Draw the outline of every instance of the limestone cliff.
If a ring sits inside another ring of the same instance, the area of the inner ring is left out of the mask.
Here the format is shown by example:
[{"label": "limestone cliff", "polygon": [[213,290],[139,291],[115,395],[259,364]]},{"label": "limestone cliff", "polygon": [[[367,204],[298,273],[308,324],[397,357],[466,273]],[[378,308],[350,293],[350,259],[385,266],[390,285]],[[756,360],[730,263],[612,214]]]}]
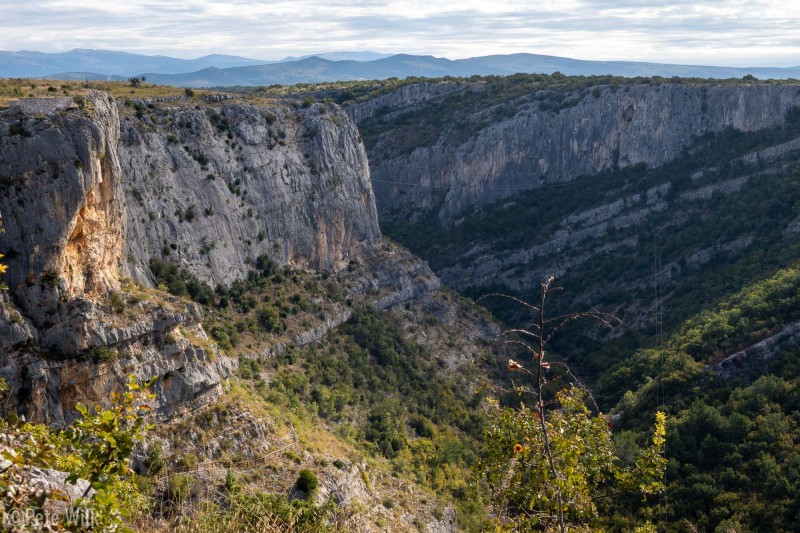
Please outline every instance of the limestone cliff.
[{"label": "limestone cliff", "polygon": [[[382,216],[398,218],[411,211],[435,210],[442,222],[451,221],[466,208],[512,196],[517,192],[643,163],[653,168],[674,158],[697,137],[729,127],[749,132],[783,123],[786,111],[800,104],[800,87],[793,85],[696,85],[686,84],[599,86],[562,95],[556,107],[543,106],[546,91],[538,89],[509,101],[471,108],[462,103],[482,91],[493,91],[491,87],[477,82],[460,86],[449,83],[414,86],[348,107],[348,113],[369,129],[369,153],[378,207]],[[428,130],[429,142],[405,143],[402,136],[415,128],[421,133]],[[436,123],[437,114],[445,117]]]},{"label": "limestone cliff", "polygon": [[207,281],[227,284],[246,275],[248,260],[266,253],[279,262],[314,268],[338,268],[368,251],[380,238],[366,155],[356,129],[340,109],[316,104],[307,108],[279,105],[262,108],[243,103],[228,103],[219,107],[188,106],[156,109],[140,117],[123,117],[119,152],[124,176],[128,232],[125,244],[127,265],[134,279],[149,280],[148,260],[159,256],[188,265],[192,271]]},{"label": "limestone cliff", "polygon": [[62,321],[60,300],[102,293],[119,285],[118,262],[122,253],[124,230],[124,210],[121,183],[122,179],[116,150],[119,133],[119,120],[116,105],[100,93],[94,93],[85,101],[86,113],[76,110],[40,115],[19,114],[4,117],[0,124],[0,208],[4,215],[5,234],[0,237],[0,245],[8,257],[9,267],[5,280],[21,309],[39,326],[48,326]]},{"label": "limestone cliff", "polygon": [[[183,405],[208,401],[221,394],[220,381],[231,372],[236,362],[222,355],[203,330],[201,308],[153,289],[149,262],[154,256],[179,264],[207,282],[226,285],[247,275],[249,262],[265,253],[279,263],[314,269],[338,269],[369,254],[380,238],[365,152],[355,127],[340,109],[329,106],[269,105],[265,108],[238,102],[178,101],[168,107],[148,101],[126,101],[123,109],[106,93],[88,91],[85,96],[53,106],[29,101],[0,114],[0,207],[6,232],[0,235],[0,250],[6,255],[8,292],[0,295],[0,375],[9,381],[22,408],[35,419],[64,423],[74,402],[103,400],[132,373],[140,379],[159,378],[155,385],[161,415],[169,415]],[[405,266],[383,263],[395,279],[403,279]]]}]

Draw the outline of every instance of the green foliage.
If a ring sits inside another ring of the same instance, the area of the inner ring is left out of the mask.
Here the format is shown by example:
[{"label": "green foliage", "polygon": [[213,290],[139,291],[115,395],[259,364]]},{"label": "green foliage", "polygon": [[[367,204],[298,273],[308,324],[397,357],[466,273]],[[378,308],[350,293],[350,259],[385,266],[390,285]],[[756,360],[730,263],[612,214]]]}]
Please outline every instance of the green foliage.
[{"label": "green foliage", "polygon": [[302,469],[299,473],[296,483],[296,487],[307,495],[309,499],[316,491],[318,484],[318,478],[313,472],[307,469]]},{"label": "green foliage", "polygon": [[[469,467],[476,458],[484,421],[480,406],[483,396],[474,390],[474,377],[464,374],[450,375],[441,371],[434,355],[424,347],[407,338],[400,321],[390,313],[359,308],[349,321],[329,334],[324,343],[287,353],[269,361],[275,368],[272,380],[262,392],[268,401],[284,405],[300,414],[322,417],[367,452],[390,459],[393,471],[447,496],[456,498],[460,505],[473,505],[475,495],[468,490]],[[473,515],[481,513],[472,508]]]},{"label": "green foliage", "polygon": [[212,337],[217,343],[220,349],[227,351],[233,348],[238,343],[238,332],[234,324],[228,322],[215,325],[210,328],[210,333]]},{"label": "green foliage", "polygon": [[[636,393],[623,400],[624,411],[633,417],[647,406],[655,405],[656,387],[663,396],[662,401],[671,400],[675,407],[688,407],[686,387],[705,376],[705,364],[718,362],[722,357],[759,341],[770,334],[774,334],[780,326],[800,319],[800,264],[779,271],[767,279],[749,285],[719,302],[713,309],[703,311],[679,326],[660,349],[647,349],[636,352],[632,357],[613,366],[598,381],[598,392],[608,397],[621,387],[635,389]],[[658,382],[652,379],[655,368],[662,373]]]},{"label": "green foliage", "polygon": [[[793,531],[798,529],[796,493],[790,489],[800,483],[796,465],[800,463],[800,437],[795,429],[800,426],[800,351],[788,338],[774,347],[772,358],[743,361],[726,382],[707,371],[706,364],[716,362],[723,356],[760,340],[784,324],[797,320],[797,296],[800,292],[800,268],[796,265],[779,271],[769,278],[747,286],[682,324],[660,349],[639,350],[630,360],[618,364],[599,381],[598,388],[602,393],[628,383],[639,384],[621,399],[618,408],[622,427],[638,428],[654,407],[659,405],[671,412],[667,433],[669,517],[689,520],[698,530],[723,531],[726,524],[738,523],[741,529],[756,531]],[[666,524],[667,531],[679,531],[678,525]]]},{"label": "green foliage", "polygon": [[614,453],[608,419],[601,415],[593,416],[585,405],[582,390],[575,386],[557,393],[555,407],[549,411],[546,426],[555,469],[560,475],[556,479],[547,464],[546,443],[539,413],[523,405],[518,409],[502,408],[495,402],[490,404],[490,424],[486,432],[485,454],[475,468],[482,482],[488,489],[500,523],[524,530],[538,526],[546,530],[557,529],[557,490],[560,490],[565,521],[572,528],[602,524],[596,500],[629,492],[650,495],[664,490],[661,481],[666,461],[664,457],[665,416],[661,413],[657,415],[652,444],[635,459],[635,466],[627,466],[621,463]]},{"label": "green foliage", "polygon": [[214,292],[209,285],[201,281],[195,276],[189,272],[174,265],[157,258],[153,258],[150,262],[150,269],[158,285],[165,285],[169,292],[177,296],[188,297],[202,304],[210,304],[214,302],[215,298]]},{"label": "green foliage", "polygon": [[259,326],[265,331],[271,333],[280,333],[285,329],[285,325],[281,319],[279,311],[274,306],[265,306],[260,308],[257,314],[257,321]]},{"label": "green foliage", "polygon": [[166,498],[173,502],[179,503],[188,500],[192,495],[193,486],[195,482],[194,478],[187,474],[178,473],[173,475],[168,479],[166,489]]},{"label": "green foliage", "polygon": [[[767,374],[746,387],[718,390],[693,401],[689,407],[680,411],[668,434],[670,439],[668,479],[671,498],[671,515],[685,517],[702,530],[715,530],[726,522],[740,522],[744,530],[785,532],[796,531],[799,525],[796,488],[800,482],[797,466],[800,462],[800,438],[796,429],[800,423],[800,376],[785,365],[794,366],[799,353],[795,350],[786,354],[782,361],[770,369],[786,372],[787,378]],[[729,394],[727,401],[720,406],[718,399],[721,394]]]},{"label": "green foliage", "polygon": [[124,311],[127,306],[127,303],[123,295],[116,291],[112,291],[109,295],[109,303],[112,309],[116,313],[120,313]]},{"label": "green foliage", "polygon": [[261,369],[258,360],[246,357],[240,357],[239,360],[238,374],[243,379],[255,379],[259,377]]},{"label": "green foliage", "polygon": [[83,353],[81,358],[92,361],[95,363],[108,363],[116,360],[121,356],[118,350],[104,346],[92,348]]},{"label": "green foliage", "polygon": [[241,490],[228,492],[222,503],[206,502],[197,505],[197,513],[183,518],[183,525],[178,531],[204,531],[220,533],[237,533],[242,531],[285,532],[332,532],[346,530],[345,522],[336,513],[336,506],[331,501],[319,506],[310,501],[302,499],[289,500],[285,495],[277,495]]},{"label": "green foliage", "polygon": [[242,486],[240,481],[234,471],[229,468],[226,472],[225,487],[228,492],[232,493],[236,493],[242,491]]},{"label": "green foliage", "polygon": [[800,266],[796,265],[777,272],[768,279],[750,285],[719,303],[714,310],[707,310],[694,317],[678,328],[669,344],[677,350],[683,351],[700,361],[712,361],[720,356],[750,345],[773,333],[782,325],[800,319]]},{"label": "green foliage", "polygon": [[156,475],[163,470],[166,464],[163,447],[156,442],[148,451],[146,459],[147,469],[147,473],[151,475]]},{"label": "green foliage", "polygon": [[90,409],[78,403],[76,407],[81,416],[71,425],[57,433],[43,426],[28,424],[12,416],[2,422],[0,429],[0,488],[5,496],[3,512],[44,520],[47,500],[63,500],[66,496],[58,491],[42,490],[31,484],[30,469],[35,467],[68,471],[67,482],[74,483],[81,479],[88,480],[93,491],[88,490],[72,504],[72,510],[49,526],[70,531],[100,530],[105,531],[122,531],[127,529],[122,526],[124,515],[134,509],[143,510],[147,506],[132,481],[133,474],[128,462],[134,446],[149,427],[143,417],[153,396],[147,392],[147,385],[140,385],[131,375],[126,392],[112,394],[112,405],[107,409],[96,406]]},{"label": "green foliage", "polygon": [[[611,203],[622,196],[639,195],[640,201],[619,216],[644,210],[648,189],[669,183],[664,209],[650,212],[641,224],[617,230],[610,228],[592,241],[592,248],[611,247],[578,268],[569,269],[558,281],[570,291],[554,303],[556,311],[597,306],[608,308],[646,309],[653,300],[653,247],[657,242],[661,255],[670,262],[663,274],[664,292],[668,312],[663,315],[665,331],[672,331],[690,318],[746,285],[796,263],[800,256],[800,245],[795,237],[784,231],[800,214],[800,170],[797,153],[788,153],[765,170],[760,164],[744,165],[741,156],[798,137],[800,125],[791,111],[784,126],[750,133],[728,130],[703,137],[673,161],[655,169],[635,166],[515,195],[513,206],[506,200],[467,214],[458,225],[443,228],[431,213],[414,222],[382,223],[384,231],[429,261],[434,270],[457,265],[469,270],[482,254],[469,254],[469,250],[485,247],[498,257],[548,241],[570,215]],[[598,385],[595,396],[603,409],[610,409],[627,390],[640,384],[636,376],[653,376],[652,360],[645,357],[630,358],[638,349],[653,345],[655,327],[648,325],[638,332],[616,331],[615,339],[605,345],[583,342],[580,326],[572,326],[553,345],[554,352],[570,354],[572,368]],[[771,319],[747,318],[761,323],[755,330],[731,320],[717,341],[706,337],[716,348],[697,357],[712,358],[763,336],[783,320],[795,320],[788,311],[792,299],[784,295],[784,313]],[[666,352],[669,381],[676,391],[685,386],[698,365],[675,354],[673,350]],[[735,178],[748,178],[734,194],[713,194],[701,200],[683,201],[680,195]],[[538,267],[522,264],[509,266],[504,273],[511,281],[528,284]],[[500,318],[512,323],[517,317],[514,309],[502,303],[487,306]],[[489,292],[510,292],[502,286],[467,287],[466,295],[476,297]],[[693,264],[691,257],[712,251],[712,258],[707,263]],[[585,250],[577,247],[572,257],[564,250],[563,262],[580,259]],[[626,238],[635,238],[638,246],[613,246]],[[722,244],[742,244],[726,254],[720,250]],[[529,300],[532,291],[520,291],[513,294]]]},{"label": "green foliage", "polygon": [[166,268],[153,259],[154,270],[173,293],[183,293],[182,284],[186,284],[186,290],[193,298],[206,306],[204,327],[223,350],[230,352],[242,344],[242,340],[252,348],[255,343],[272,342],[275,336],[283,335],[290,327],[296,332],[298,325],[307,325],[313,316],[317,319],[325,309],[330,309],[330,303],[323,300],[319,286],[314,276],[287,266],[282,268],[266,254],[261,254],[253,262],[246,279],[238,280],[228,286],[219,285],[213,291],[206,285],[197,281],[188,273],[166,263]]}]

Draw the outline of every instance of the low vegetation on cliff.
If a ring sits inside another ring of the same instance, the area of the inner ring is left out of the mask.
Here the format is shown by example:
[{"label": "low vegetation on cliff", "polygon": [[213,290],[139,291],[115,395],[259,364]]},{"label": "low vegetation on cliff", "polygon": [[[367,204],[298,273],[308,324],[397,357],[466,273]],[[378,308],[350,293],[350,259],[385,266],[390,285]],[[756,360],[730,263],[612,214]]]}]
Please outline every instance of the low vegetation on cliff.
[{"label": "low vegetation on cliff", "polygon": [[[66,242],[75,256],[94,245],[84,209],[48,245],[4,252],[18,287],[0,295],[0,327],[9,332],[1,382],[0,479],[5,512],[36,517],[58,504],[64,529],[87,530],[63,509],[87,509],[101,529],[210,531],[485,530],[798,531],[800,466],[798,353],[800,113],[791,109],[780,125],[747,133],[729,128],[695,138],[675,159],[662,165],[620,165],[598,175],[583,176],[464,211],[454,220],[442,220],[437,210],[383,220],[383,231],[422,257],[462,294],[441,287],[426,265],[401,248],[380,240],[370,191],[343,195],[369,231],[339,252],[323,220],[296,216],[312,255],[322,241],[338,257],[305,257],[266,232],[269,203],[249,205],[257,182],[307,180],[307,212],[318,216],[323,201],[342,191],[342,173],[311,153],[325,134],[348,128],[342,141],[361,166],[342,168],[361,181],[367,168],[356,130],[334,103],[361,105],[418,82],[452,84],[459,92],[398,112],[380,109],[360,124],[367,147],[391,146],[394,156],[433,146],[445,138],[459,143],[527,109],[551,118],[614,90],[665,83],[707,85],[703,80],[575,78],[555,74],[349,83],[297,88],[302,94],[275,87],[251,93],[250,100],[295,97],[283,118],[244,104],[228,115],[203,94],[139,85],[111,84],[113,98],[97,93],[81,100],[80,83],[14,82],[0,88],[1,96],[72,96],[75,108],[54,118],[9,119],[10,146],[19,147],[42,131],[70,127],[64,117],[80,118],[91,130],[90,103],[121,104],[130,178],[115,199],[130,201],[139,243],[115,266],[140,281],[114,276],[94,286],[91,267],[74,273],[57,247]],[[498,291],[529,301],[553,271],[566,290],[551,303],[554,313],[599,308],[619,314],[622,324],[611,331],[566,320],[561,335],[522,356],[496,340],[503,324],[517,332],[516,347],[537,327],[518,307],[475,297]],[[87,157],[70,160],[70,173],[31,170],[0,178],[21,220],[26,212],[21,175],[34,176],[47,186],[81,176],[96,165],[99,189],[77,191],[74,204],[80,207],[117,177],[113,147],[98,148],[86,134]],[[229,219],[167,187],[160,175],[179,171],[194,184],[219,187],[220,207],[240,210]],[[245,138],[265,167],[257,179],[224,174],[229,164],[250,173]],[[224,243],[209,238],[223,223],[241,241],[228,257],[220,254]],[[115,380],[132,372],[154,378],[155,398],[133,379],[126,395]],[[105,406],[70,408],[79,398],[108,395],[117,387],[119,395]],[[20,405],[40,421],[47,413],[62,429],[26,422],[8,411]],[[150,155],[152,141],[169,164],[137,169]],[[15,260],[44,269],[27,278],[13,269]],[[191,118],[174,121],[162,97]],[[219,158],[202,148],[207,141],[219,144]],[[56,489],[44,490],[41,478],[55,479]],[[269,128],[284,118],[287,134]],[[17,289],[34,310],[26,316]],[[56,349],[64,339],[74,341],[67,352]]]}]

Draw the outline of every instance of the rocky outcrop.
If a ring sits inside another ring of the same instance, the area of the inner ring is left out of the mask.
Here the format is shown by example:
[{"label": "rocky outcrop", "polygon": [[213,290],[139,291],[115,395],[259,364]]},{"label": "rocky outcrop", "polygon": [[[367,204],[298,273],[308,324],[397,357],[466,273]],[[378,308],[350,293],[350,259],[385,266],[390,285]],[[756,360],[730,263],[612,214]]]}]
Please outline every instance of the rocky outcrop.
[{"label": "rocky outcrop", "polygon": [[411,300],[422,298],[440,287],[441,282],[430,269],[427,263],[414,256],[407,251],[395,245],[385,244],[380,253],[373,254],[365,258],[364,270],[370,274],[352,281],[352,294],[366,294],[367,301],[376,309],[385,310],[405,303]]},{"label": "rocky outcrop", "polygon": [[[371,170],[379,209],[383,217],[403,217],[409,212],[435,210],[442,222],[451,221],[466,208],[513,196],[516,191],[536,188],[586,175],[597,175],[608,170],[644,163],[649,166],[657,166],[674,158],[698,136],[730,127],[745,131],[753,131],[781,124],[788,110],[800,104],[800,87],[793,85],[714,86],[665,84],[618,87],[604,86],[565,97],[578,103],[559,111],[541,110],[536,93],[514,100],[512,117],[493,119],[492,110],[482,108],[467,116],[458,116],[443,124],[435,144],[418,147],[408,154],[394,151],[393,119],[405,111],[413,111],[421,98],[396,93],[393,100],[388,95],[379,97],[384,104],[378,107],[370,101],[353,105],[347,112],[362,119],[375,115],[385,129],[370,147]],[[467,128],[475,128],[475,134],[464,135]],[[413,94],[412,88],[404,87],[402,91]],[[430,94],[428,99],[435,103],[436,95]],[[460,91],[476,90],[467,86]]]},{"label": "rocky outcrop", "polygon": [[[25,102],[0,115],[0,211],[6,232],[0,236],[0,253],[6,254],[8,293],[0,293],[0,374],[11,385],[18,408],[32,419],[57,424],[69,422],[75,402],[105,402],[132,374],[141,380],[155,379],[159,416],[171,416],[179,408],[208,402],[222,393],[220,382],[231,373],[236,363],[221,354],[203,330],[201,308],[146,287],[152,284],[148,261],[154,257],[169,259],[212,284],[227,284],[246,277],[250,261],[265,253],[280,263],[315,269],[339,269],[371,252],[380,238],[366,157],[357,129],[338,107],[277,105],[261,108],[228,98],[197,107],[184,100],[164,102],[130,102],[123,114],[109,95],[90,91],[73,105],[60,102]],[[296,345],[315,341],[346,319],[350,311],[344,307],[317,327],[299,334]]]},{"label": "rocky outcrop", "polygon": [[116,149],[119,133],[119,119],[116,106],[104,93],[90,92],[85,100],[86,112],[76,110],[40,115],[21,114],[11,111],[0,121],[0,211],[3,215],[5,233],[0,236],[0,248],[7,257],[8,265],[5,281],[23,312],[40,328],[63,322],[61,301],[79,296],[100,294],[116,287],[119,279],[118,262],[121,258],[125,230],[121,175]]},{"label": "rocky outcrop", "polygon": [[356,129],[339,108],[317,104],[306,108],[283,105],[261,108],[243,103],[231,103],[215,108],[182,107],[159,109],[141,117],[123,118],[119,152],[123,171],[127,212],[126,267],[135,279],[149,282],[149,258],[158,257],[182,263],[207,282],[228,284],[247,275],[248,262],[261,254],[268,254],[280,263],[313,268],[338,268],[368,251],[380,238],[366,155]]},{"label": "rocky outcrop", "polygon": [[381,246],[362,259],[357,268],[349,269],[338,273],[336,283],[343,288],[343,298],[347,305],[336,303],[319,324],[294,335],[288,340],[276,342],[250,355],[255,358],[269,358],[283,353],[290,347],[302,347],[320,341],[329,333],[350,319],[354,308],[361,306],[370,306],[375,309],[385,310],[405,304],[413,300],[427,301],[427,297],[441,286],[440,281],[426,263],[404,249],[389,242],[384,242]]},{"label": "rocky outcrop", "polygon": [[[183,304],[175,297],[171,302],[156,304],[146,301],[138,304],[124,317],[110,313],[100,305],[84,299],[75,301],[91,314],[47,331],[49,335],[59,334],[63,339],[64,345],[56,345],[53,349],[74,350],[55,357],[42,339],[37,345],[37,331],[24,322],[15,324],[22,333],[20,342],[5,342],[0,356],[0,377],[4,378],[14,392],[15,407],[31,420],[58,425],[68,423],[76,414],[72,407],[77,403],[106,403],[113,391],[118,391],[132,373],[141,382],[155,380],[151,390],[156,393],[156,414],[161,417],[168,417],[182,406],[206,404],[222,394],[220,382],[235,369],[235,361],[222,355],[200,326],[202,315],[197,304]],[[5,314],[19,313],[10,302],[5,301]],[[74,346],[76,339],[87,339],[88,343],[79,349]],[[82,328],[73,330],[77,323]]]},{"label": "rocky outcrop", "polygon": [[729,379],[735,376],[755,371],[760,374],[759,366],[764,364],[768,360],[785,350],[795,350],[800,340],[800,322],[793,322],[782,327],[776,332],[772,333],[764,339],[744,349],[728,355],[723,359],[711,365],[711,370],[723,378]]}]

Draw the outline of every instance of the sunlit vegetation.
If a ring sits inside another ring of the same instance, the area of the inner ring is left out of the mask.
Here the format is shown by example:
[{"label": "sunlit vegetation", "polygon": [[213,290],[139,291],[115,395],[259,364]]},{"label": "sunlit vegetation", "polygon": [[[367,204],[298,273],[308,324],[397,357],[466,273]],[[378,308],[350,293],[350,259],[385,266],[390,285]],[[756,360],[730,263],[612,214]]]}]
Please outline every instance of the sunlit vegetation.
[{"label": "sunlit vegetation", "polygon": [[[144,417],[152,397],[147,391],[147,385],[137,383],[132,375],[125,392],[113,394],[111,407],[76,405],[80,417],[66,428],[53,429],[41,424],[28,423],[12,414],[0,420],[0,488],[5,496],[2,505],[4,525],[19,526],[19,531],[47,530],[60,531],[131,531],[123,525],[134,515],[148,510],[149,500],[130,466],[130,458],[135,446],[150,427]],[[33,477],[35,468],[57,470],[66,473],[66,483],[84,482],[82,495],[70,502],[63,488],[46,489],[37,484]],[[0,381],[0,397],[4,400],[11,393],[4,379]],[[60,513],[54,513],[53,503],[68,501]]]},{"label": "sunlit vegetation", "polygon": [[[469,489],[469,468],[477,455],[484,419],[481,407],[483,397],[477,386],[477,376],[449,376],[442,371],[435,354],[413,341],[406,339],[402,330],[392,316],[373,311],[359,310],[323,343],[302,349],[291,349],[267,363],[247,359],[240,373],[269,402],[326,422],[343,438],[368,454],[388,459],[394,473],[429,487],[446,498],[454,498],[465,509],[475,505]],[[272,376],[268,385],[263,379],[264,375]]]},{"label": "sunlit vegetation", "polygon": [[731,378],[722,379],[707,366],[778,331],[782,326],[797,321],[800,289],[800,268],[792,266],[767,279],[748,286],[681,325],[662,347],[638,351],[631,359],[612,367],[600,380],[597,390],[604,395],[613,394],[622,387],[633,387],[635,392],[626,393],[617,406],[623,427],[640,427],[643,417],[658,407],[671,413],[667,434],[668,480],[670,531],[681,531],[678,520],[687,519],[700,530],[735,527],[755,531],[793,531],[797,529],[798,498],[793,488],[799,483],[800,439],[796,429],[800,423],[800,368],[797,363],[800,352],[789,337],[766,352],[767,358],[758,355],[740,361]]},{"label": "sunlit vegetation", "polygon": [[175,295],[189,298],[205,306],[205,329],[223,351],[233,354],[248,353],[289,333],[297,333],[321,321],[332,309],[333,305],[343,301],[342,293],[335,283],[300,270],[287,267],[280,267],[265,254],[256,258],[247,278],[236,282],[227,287],[220,285],[214,288],[175,264],[154,258],[150,263],[151,270],[160,288]]}]

